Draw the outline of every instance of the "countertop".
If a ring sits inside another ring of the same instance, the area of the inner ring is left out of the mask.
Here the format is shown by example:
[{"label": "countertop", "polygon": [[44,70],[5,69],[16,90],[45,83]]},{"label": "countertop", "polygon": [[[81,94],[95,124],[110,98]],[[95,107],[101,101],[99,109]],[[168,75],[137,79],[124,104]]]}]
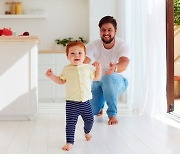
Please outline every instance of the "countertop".
[{"label": "countertop", "polygon": [[6,41],[11,42],[17,42],[30,41],[30,42],[33,41],[34,43],[34,40],[37,44],[39,41],[39,40],[37,36],[0,36],[0,42],[5,42],[3,41],[8,42]]},{"label": "countertop", "polygon": [[65,53],[65,51],[59,50],[55,50],[51,49],[53,50],[39,50],[39,53],[45,54],[48,53]]},{"label": "countertop", "polygon": [[[38,37],[36,36],[0,36],[0,42],[34,42],[38,43],[39,41]],[[47,50],[39,50],[38,54],[39,53],[45,53],[43,54],[48,53],[65,53],[65,51],[61,50],[57,50],[49,49]]]}]

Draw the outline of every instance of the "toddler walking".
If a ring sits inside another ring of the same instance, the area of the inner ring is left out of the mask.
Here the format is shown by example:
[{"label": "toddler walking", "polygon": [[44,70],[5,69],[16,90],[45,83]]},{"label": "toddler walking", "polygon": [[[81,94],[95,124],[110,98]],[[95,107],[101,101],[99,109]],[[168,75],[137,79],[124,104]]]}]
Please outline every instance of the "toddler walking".
[{"label": "toddler walking", "polygon": [[66,143],[62,148],[62,150],[69,151],[74,143],[74,139],[75,129],[79,114],[82,118],[84,122],[84,131],[86,140],[88,141],[90,140],[92,136],[90,133],[91,130],[93,125],[94,119],[91,107],[89,100],[92,99],[91,88],[92,79],[93,80],[99,80],[101,76],[101,64],[98,62],[93,63],[93,65],[83,63],[86,56],[86,49],[84,44],[80,41],[72,41],[67,45],[66,50],[67,59],[69,60],[70,64],[64,67],[60,76],[56,76],[51,69],[47,69],[46,76],[56,83],[61,84],[65,84],[66,94]]}]

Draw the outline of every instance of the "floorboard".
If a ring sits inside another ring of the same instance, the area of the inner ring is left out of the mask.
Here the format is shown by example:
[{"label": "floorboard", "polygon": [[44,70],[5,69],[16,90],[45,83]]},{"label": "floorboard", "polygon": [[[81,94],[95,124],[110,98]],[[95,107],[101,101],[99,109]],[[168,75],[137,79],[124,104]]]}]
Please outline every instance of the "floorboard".
[{"label": "floorboard", "polygon": [[108,118],[105,113],[102,117],[95,116],[95,122],[93,126],[92,133],[93,137],[91,141],[86,141],[84,136],[83,129],[83,122],[80,116],[76,127],[75,138],[75,143],[72,148],[70,152],[61,151],[61,147],[65,144],[65,114],[64,105],[55,103],[50,103],[42,104],[44,103],[40,104],[39,103],[38,112],[34,120],[28,121],[0,121],[0,154],[70,154],[142,154],[180,154],[180,124],[178,121],[171,119],[167,116],[151,117],[153,118],[140,116],[134,114],[130,111],[124,105],[120,106],[118,117],[119,123],[118,125],[111,126],[107,125]]}]

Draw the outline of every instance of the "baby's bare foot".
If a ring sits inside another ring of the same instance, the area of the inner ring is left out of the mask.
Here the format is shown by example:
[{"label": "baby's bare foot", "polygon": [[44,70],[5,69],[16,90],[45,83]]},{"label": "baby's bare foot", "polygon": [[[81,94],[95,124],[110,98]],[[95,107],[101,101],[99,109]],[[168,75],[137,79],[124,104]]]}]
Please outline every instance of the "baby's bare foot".
[{"label": "baby's bare foot", "polygon": [[66,143],[62,148],[62,150],[67,151],[68,151],[72,148],[72,144],[68,143]]},{"label": "baby's bare foot", "polygon": [[92,135],[90,134],[85,134],[85,137],[88,142],[92,137]]},{"label": "baby's bare foot", "polygon": [[113,125],[118,124],[118,121],[116,117],[114,116],[110,117],[109,118],[108,125]]}]

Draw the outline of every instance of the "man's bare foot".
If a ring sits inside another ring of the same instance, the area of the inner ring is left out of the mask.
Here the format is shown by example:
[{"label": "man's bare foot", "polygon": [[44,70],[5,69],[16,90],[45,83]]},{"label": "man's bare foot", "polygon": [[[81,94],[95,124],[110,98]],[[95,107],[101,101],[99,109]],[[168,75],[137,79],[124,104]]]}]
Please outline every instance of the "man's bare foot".
[{"label": "man's bare foot", "polygon": [[67,151],[68,151],[72,148],[72,144],[70,143],[66,143],[62,148],[62,150]]},{"label": "man's bare foot", "polygon": [[85,137],[88,142],[92,137],[92,135],[90,134],[85,134]]},{"label": "man's bare foot", "polygon": [[98,116],[102,116],[103,114],[103,110],[102,110],[96,115]]},{"label": "man's bare foot", "polygon": [[118,124],[118,121],[116,117],[114,116],[110,117],[109,118],[108,125],[113,125]]}]

